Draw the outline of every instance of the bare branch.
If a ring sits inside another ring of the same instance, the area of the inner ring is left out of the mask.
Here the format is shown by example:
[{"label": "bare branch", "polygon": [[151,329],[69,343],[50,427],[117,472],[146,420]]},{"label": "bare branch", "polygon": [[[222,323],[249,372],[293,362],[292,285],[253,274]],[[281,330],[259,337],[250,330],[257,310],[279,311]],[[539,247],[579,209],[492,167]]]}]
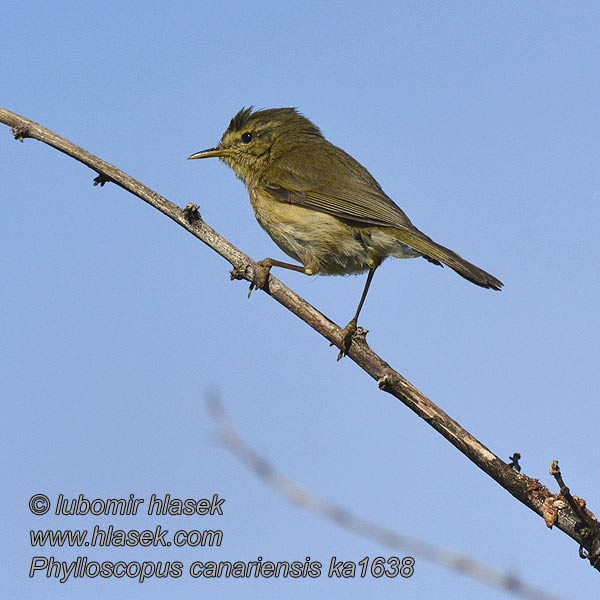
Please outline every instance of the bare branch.
[{"label": "bare branch", "polygon": [[[354,338],[347,355],[376,381],[381,389],[393,395],[424,420],[468,458],[516,498],[542,517],[546,516],[544,510],[547,500],[556,498],[548,488],[535,479],[518,472],[503,461],[429,399],[371,349],[362,335]],[[22,141],[26,138],[37,139],[80,161],[99,174],[96,182],[101,184],[110,181],[137,196],[170,218],[219,254],[233,265],[232,278],[252,281],[257,264],[205,223],[193,206],[183,209],[111,165],[36,123],[0,107],[0,121],[12,127],[15,138]],[[271,274],[265,292],[317,331],[331,343],[340,348],[343,341],[341,328],[334,323]],[[586,553],[581,553],[596,569],[600,570],[600,535],[596,529],[593,535],[582,535],[582,530],[593,531],[587,523],[582,523],[580,517],[565,501],[554,506],[557,514],[554,524],[577,542]]]}]

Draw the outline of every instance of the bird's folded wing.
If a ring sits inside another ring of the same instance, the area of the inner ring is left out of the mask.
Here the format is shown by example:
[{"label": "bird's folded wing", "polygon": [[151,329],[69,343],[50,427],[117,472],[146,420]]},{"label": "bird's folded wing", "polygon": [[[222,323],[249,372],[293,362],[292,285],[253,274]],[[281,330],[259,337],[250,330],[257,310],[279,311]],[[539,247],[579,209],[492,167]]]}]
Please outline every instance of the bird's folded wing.
[{"label": "bird's folded wing", "polygon": [[265,186],[265,190],[274,197],[283,202],[287,202],[330,214],[343,220],[352,222],[359,226],[364,225],[375,225],[401,229],[414,227],[406,215],[380,189],[357,182],[351,188],[341,189],[333,189],[329,187],[325,190],[296,190],[278,185]]}]

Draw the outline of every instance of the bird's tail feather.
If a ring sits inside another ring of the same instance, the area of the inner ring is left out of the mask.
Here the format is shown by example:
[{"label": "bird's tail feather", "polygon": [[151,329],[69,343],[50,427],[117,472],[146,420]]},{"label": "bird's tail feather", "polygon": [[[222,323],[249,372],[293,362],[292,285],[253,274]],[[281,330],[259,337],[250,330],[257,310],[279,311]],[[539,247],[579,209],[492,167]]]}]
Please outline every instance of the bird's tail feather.
[{"label": "bird's tail feather", "polygon": [[399,236],[402,242],[408,245],[433,262],[437,262],[445,264],[466,279],[479,286],[496,290],[501,290],[503,284],[500,280],[478,267],[467,261],[453,251],[440,245],[418,230],[401,229]]}]

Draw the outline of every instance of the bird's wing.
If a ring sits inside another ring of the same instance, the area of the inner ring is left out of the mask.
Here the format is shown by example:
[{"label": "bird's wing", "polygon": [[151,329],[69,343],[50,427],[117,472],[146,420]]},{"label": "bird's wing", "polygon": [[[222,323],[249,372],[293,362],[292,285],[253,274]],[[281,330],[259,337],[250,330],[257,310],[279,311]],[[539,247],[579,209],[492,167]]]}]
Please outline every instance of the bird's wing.
[{"label": "bird's wing", "polygon": [[313,161],[304,148],[287,152],[269,169],[269,184],[264,186],[266,191],[281,201],[299,205],[330,214],[344,220],[353,222],[359,225],[376,225],[401,229],[406,228],[415,229],[405,213],[386,195],[377,182],[363,166],[342,150],[328,144],[320,149],[318,160]]}]

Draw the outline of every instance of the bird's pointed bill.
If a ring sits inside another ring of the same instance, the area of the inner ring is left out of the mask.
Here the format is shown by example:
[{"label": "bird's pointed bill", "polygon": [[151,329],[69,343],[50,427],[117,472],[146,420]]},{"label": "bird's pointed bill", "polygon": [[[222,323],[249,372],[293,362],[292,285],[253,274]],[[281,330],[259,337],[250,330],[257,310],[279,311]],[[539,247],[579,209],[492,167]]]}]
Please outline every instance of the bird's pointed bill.
[{"label": "bird's pointed bill", "polygon": [[188,157],[188,160],[199,159],[214,157],[220,157],[227,156],[231,152],[227,149],[216,147],[214,148],[210,148],[193,154]]}]

